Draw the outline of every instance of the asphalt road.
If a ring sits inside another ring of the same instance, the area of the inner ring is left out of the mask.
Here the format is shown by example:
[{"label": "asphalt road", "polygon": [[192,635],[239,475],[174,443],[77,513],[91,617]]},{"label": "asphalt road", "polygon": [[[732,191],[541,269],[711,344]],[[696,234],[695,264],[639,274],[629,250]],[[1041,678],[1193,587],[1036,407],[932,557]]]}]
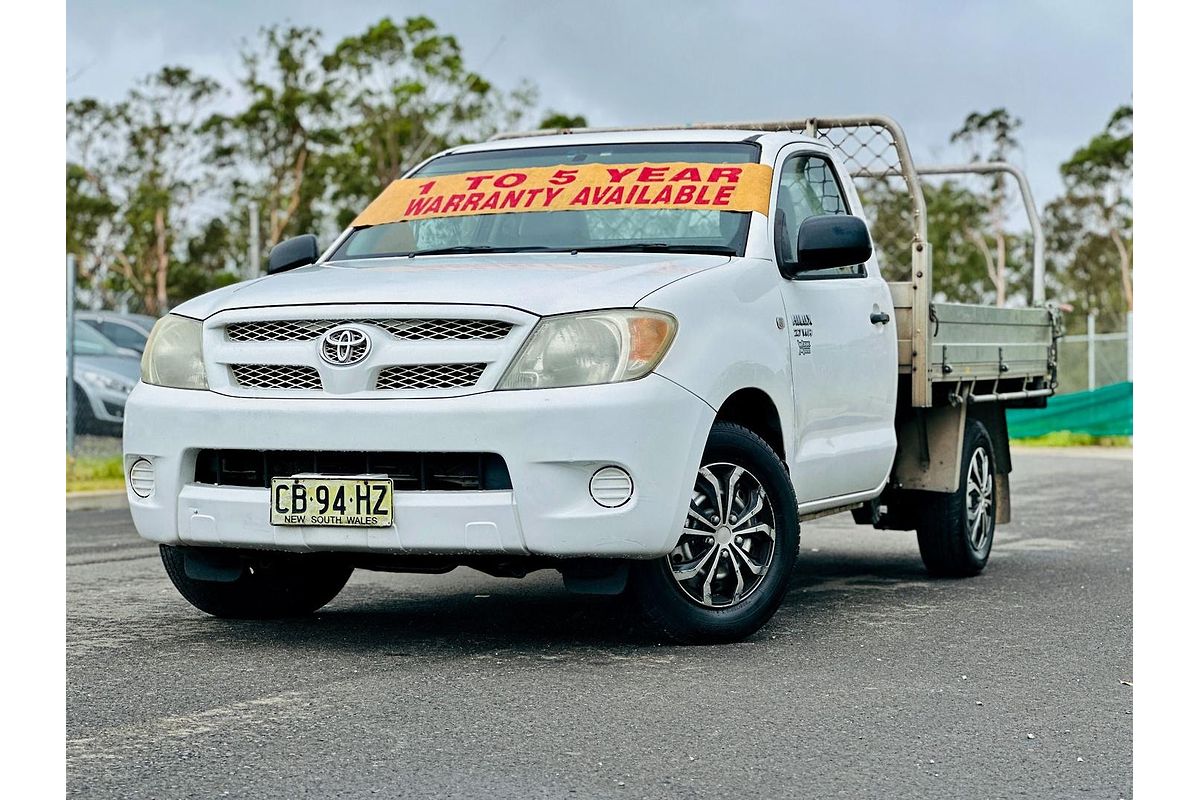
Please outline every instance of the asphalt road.
[{"label": "asphalt road", "polygon": [[844,515],[804,525],[800,571],[776,619],[751,640],[734,646],[685,648],[658,644],[633,632],[618,601],[568,595],[553,572],[518,581],[494,579],[465,570],[434,577],[357,572],[340,597],[313,619],[280,623],[225,622],[204,616],[186,604],[168,583],[154,548],[135,538],[126,511],[76,512],[67,518],[67,794],[102,798],[319,797],[827,797],[1131,797],[1131,606],[1131,466],[1128,455],[1022,454],[1013,475],[1014,523],[1001,528],[986,574],[966,581],[931,581],[923,574],[914,535],[858,528]]}]

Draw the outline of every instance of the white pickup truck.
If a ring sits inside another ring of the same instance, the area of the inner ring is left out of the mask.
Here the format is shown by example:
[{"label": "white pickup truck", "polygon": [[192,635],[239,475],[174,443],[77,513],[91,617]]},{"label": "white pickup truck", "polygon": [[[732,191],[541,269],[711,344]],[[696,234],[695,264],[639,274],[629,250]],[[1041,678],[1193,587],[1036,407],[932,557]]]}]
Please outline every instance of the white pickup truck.
[{"label": "white pickup truck", "polygon": [[[337,595],[355,568],[436,573],[466,565],[500,577],[559,569],[569,590],[627,595],[653,627],[679,642],[732,641],[756,632],[781,604],[797,562],[801,521],[847,510],[863,525],[916,531],[921,557],[934,576],[974,576],[987,563],[996,523],[1007,521],[1009,457],[1004,406],[1041,404],[1054,390],[1058,320],[1047,308],[1004,309],[934,302],[921,184],[900,128],[888,118],[862,117],[663,129],[583,130],[508,136],[439,153],[390,186],[321,254],[312,235],[283,241],[270,254],[268,275],[194,298],[157,323],[144,354],[142,380],[128,400],[124,442],[129,504],[140,535],[159,543],[167,573],[183,596],[204,612],[225,617],[279,617],[313,612]],[[912,257],[911,280],[889,283],[880,274],[880,230],[870,235],[855,180],[897,183],[909,213],[902,257]]]}]

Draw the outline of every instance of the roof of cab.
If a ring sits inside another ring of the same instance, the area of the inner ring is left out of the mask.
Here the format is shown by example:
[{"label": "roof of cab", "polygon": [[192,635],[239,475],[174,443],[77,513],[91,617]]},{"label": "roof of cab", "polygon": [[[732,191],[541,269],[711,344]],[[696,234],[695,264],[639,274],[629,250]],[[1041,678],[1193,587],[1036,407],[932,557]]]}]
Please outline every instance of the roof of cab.
[{"label": "roof of cab", "polygon": [[746,129],[741,130],[680,128],[655,130],[616,129],[591,132],[561,133],[549,132],[545,135],[534,135],[517,138],[495,139],[484,142],[451,148],[442,153],[462,153],[516,148],[558,146],[577,144],[602,144],[656,142],[735,142],[785,138],[789,141],[804,141],[823,145],[825,144],[796,132],[769,132]]}]

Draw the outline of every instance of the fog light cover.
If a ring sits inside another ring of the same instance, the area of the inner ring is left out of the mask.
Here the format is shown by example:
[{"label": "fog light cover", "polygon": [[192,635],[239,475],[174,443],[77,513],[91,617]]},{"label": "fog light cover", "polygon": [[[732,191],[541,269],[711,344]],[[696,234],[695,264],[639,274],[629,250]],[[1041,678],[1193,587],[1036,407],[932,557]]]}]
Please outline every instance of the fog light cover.
[{"label": "fog light cover", "polygon": [[154,465],[146,458],[138,458],[130,467],[128,480],[130,488],[137,497],[147,498],[153,493],[155,480]]},{"label": "fog light cover", "polygon": [[607,508],[614,508],[622,506],[629,501],[633,492],[633,482],[631,476],[623,469],[613,466],[609,466],[599,469],[592,477],[590,483],[591,496],[596,503]]}]

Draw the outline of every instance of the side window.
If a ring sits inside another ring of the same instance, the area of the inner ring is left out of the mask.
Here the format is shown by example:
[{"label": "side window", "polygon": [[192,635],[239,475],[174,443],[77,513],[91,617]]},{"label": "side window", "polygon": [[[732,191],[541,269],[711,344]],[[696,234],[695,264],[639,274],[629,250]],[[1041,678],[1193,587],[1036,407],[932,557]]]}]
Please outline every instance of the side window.
[{"label": "side window", "polygon": [[[807,218],[819,215],[848,213],[846,204],[832,166],[824,157],[808,154],[794,154],[785,160],[779,174],[779,189],[774,224],[776,255],[780,262],[795,261],[795,248],[799,225]],[[805,273],[806,277],[837,276],[857,276],[865,274],[862,264]]]},{"label": "side window", "polygon": [[108,322],[101,322],[100,327],[101,333],[120,347],[139,350],[143,350],[146,344],[146,337],[133,329],[124,325]]}]

